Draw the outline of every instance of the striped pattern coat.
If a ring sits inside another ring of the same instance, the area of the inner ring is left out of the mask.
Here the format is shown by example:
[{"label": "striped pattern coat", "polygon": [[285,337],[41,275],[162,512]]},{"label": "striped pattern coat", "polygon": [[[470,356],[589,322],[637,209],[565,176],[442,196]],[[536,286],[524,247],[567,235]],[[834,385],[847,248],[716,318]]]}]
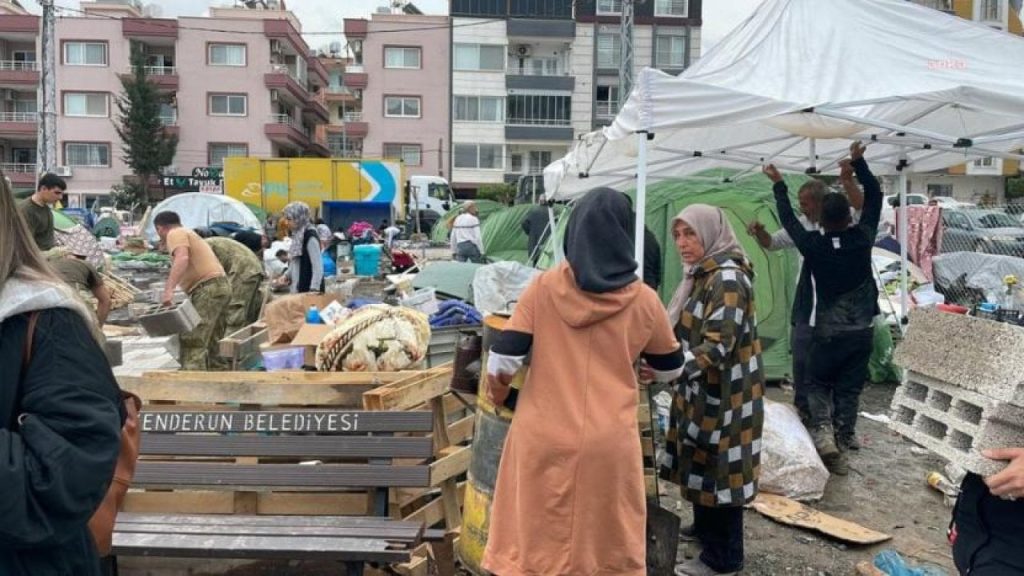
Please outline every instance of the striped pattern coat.
[{"label": "striped pattern coat", "polygon": [[685,351],[684,376],[678,381],[670,416],[666,455],[662,462],[662,475],[680,485],[684,499],[706,507],[741,506],[752,501],[757,494],[764,413],[764,376],[760,342],[757,338],[751,267],[739,254],[707,259],[694,272],[694,286],[677,323],[676,334]]}]

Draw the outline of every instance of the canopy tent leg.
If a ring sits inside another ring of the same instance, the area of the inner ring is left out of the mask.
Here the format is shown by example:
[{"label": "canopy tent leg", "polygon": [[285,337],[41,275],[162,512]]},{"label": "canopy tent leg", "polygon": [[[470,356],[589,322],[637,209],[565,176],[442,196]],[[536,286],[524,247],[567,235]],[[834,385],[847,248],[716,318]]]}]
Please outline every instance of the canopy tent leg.
[{"label": "canopy tent leg", "polygon": [[817,139],[812,137],[809,138],[808,167],[805,173],[812,175],[817,173],[816,161],[817,159],[817,152],[816,147]]},{"label": "canopy tent leg", "polygon": [[562,245],[557,241],[556,234],[556,221],[553,207],[553,203],[548,202],[549,236],[549,240],[552,245],[552,251],[554,263],[557,266],[564,260],[564,253]]},{"label": "canopy tent leg", "polygon": [[636,134],[638,149],[638,163],[635,206],[635,257],[637,264],[637,275],[642,281],[643,275],[646,206],[647,164],[647,149],[649,132],[639,130]]},{"label": "canopy tent leg", "polygon": [[910,272],[908,253],[908,230],[909,212],[907,205],[907,192],[908,178],[905,157],[902,157],[897,165],[898,175],[898,191],[900,202],[900,209],[897,213],[898,223],[898,240],[900,247],[901,274],[900,279],[900,314],[898,320],[901,333],[905,331],[908,319],[909,293],[909,281],[908,277]]}]

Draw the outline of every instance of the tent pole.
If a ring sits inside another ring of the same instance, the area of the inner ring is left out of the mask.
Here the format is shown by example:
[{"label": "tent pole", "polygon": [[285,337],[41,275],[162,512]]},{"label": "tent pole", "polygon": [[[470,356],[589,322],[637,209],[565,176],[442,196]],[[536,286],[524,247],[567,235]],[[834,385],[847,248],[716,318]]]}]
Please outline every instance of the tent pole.
[{"label": "tent pole", "polygon": [[564,252],[561,243],[558,242],[556,236],[556,223],[553,205],[553,203],[548,202],[549,235],[549,239],[552,245],[553,262],[556,266],[561,263],[564,258]]},{"label": "tent pole", "polygon": [[908,315],[909,299],[909,282],[908,278],[909,272],[908,245],[908,229],[909,211],[907,207],[907,189],[908,179],[905,158],[901,157],[897,165],[898,175],[898,191],[900,202],[897,216],[898,224],[898,240],[900,247],[901,276],[900,281],[900,315],[898,319],[900,330],[904,333]]},{"label": "tent pole", "polygon": [[636,187],[635,212],[635,258],[638,266],[637,275],[642,281],[643,275],[646,206],[647,162],[648,131],[638,131],[636,135],[638,148],[638,165]]},{"label": "tent pole", "polygon": [[816,145],[816,138],[811,137],[809,140],[808,173],[809,174],[813,174],[817,172],[816,163],[817,156]]}]

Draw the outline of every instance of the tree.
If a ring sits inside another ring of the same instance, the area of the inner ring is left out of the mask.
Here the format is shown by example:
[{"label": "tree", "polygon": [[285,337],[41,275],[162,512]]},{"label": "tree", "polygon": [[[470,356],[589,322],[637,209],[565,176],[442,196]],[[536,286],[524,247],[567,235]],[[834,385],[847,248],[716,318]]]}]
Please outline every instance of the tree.
[{"label": "tree", "polygon": [[132,74],[121,78],[123,92],[116,101],[119,112],[115,126],[122,141],[123,159],[132,170],[141,185],[141,201],[147,206],[149,202],[149,185],[151,177],[161,174],[162,170],[173,162],[178,142],[177,136],[168,132],[160,119],[161,104],[168,99],[158,91],[157,85],[147,77],[145,54],[138,43],[132,43]]},{"label": "tree", "polygon": [[512,184],[503,183],[501,184],[488,184],[481,187],[477,193],[477,199],[486,200],[491,200],[506,205],[512,205],[515,199],[516,187]]}]

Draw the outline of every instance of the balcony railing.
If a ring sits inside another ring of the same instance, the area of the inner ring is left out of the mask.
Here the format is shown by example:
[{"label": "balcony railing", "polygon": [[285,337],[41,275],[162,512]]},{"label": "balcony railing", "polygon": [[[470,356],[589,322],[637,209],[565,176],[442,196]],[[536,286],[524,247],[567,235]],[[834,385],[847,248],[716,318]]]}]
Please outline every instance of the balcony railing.
[{"label": "balcony railing", "polygon": [[362,112],[345,112],[343,115],[343,122],[363,122],[363,116]]},{"label": "balcony railing", "polygon": [[287,114],[274,114],[270,116],[270,123],[278,124],[282,124],[290,126],[294,126],[294,118]]},{"label": "balcony railing", "polygon": [[0,71],[39,71],[39,62],[28,61],[0,60]]},{"label": "balcony railing", "polygon": [[158,76],[173,75],[177,74],[175,66],[145,66],[145,74],[153,76]]},{"label": "balcony railing", "polygon": [[562,127],[571,125],[571,119],[567,118],[557,119],[541,118],[508,117],[506,120],[506,125],[525,126],[553,126]]},{"label": "balcony railing", "polygon": [[300,77],[295,69],[285,64],[272,64],[273,72],[286,74],[302,87],[307,88],[306,78]]},{"label": "balcony railing", "polygon": [[12,163],[0,163],[0,170],[6,173],[34,173],[36,169],[36,164]]},{"label": "balcony railing", "polygon": [[364,73],[366,68],[361,64],[349,64],[345,66],[345,73]]},{"label": "balcony railing", "polygon": [[39,118],[38,112],[0,112],[0,123],[37,123]]},{"label": "balcony railing", "polygon": [[332,94],[352,94],[351,90],[344,86],[327,86],[325,89],[326,92]]},{"label": "balcony railing", "polygon": [[506,73],[513,75],[531,76],[562,77],[570,75],[568,71],[560,68],[555,70],[546,70],[544,69],[538,70],[531,67],[510,67]]},{"label": "balcony railing", "polygon": [[598,101],[596,104],[596,115],[600,117],[613,117],[617,114],[619,105],[618,101]]},{"label": "balcony railing", "polygon": [[333,146],[328,147],[332,157],[349,158],[358,158],[362,156],[361,149],[349,147]]},{"label": "balcony railing", "polygon": [[177,126],[177,118],[176,114],[161,114],[159,117],[161,123],[165,126]]}]

